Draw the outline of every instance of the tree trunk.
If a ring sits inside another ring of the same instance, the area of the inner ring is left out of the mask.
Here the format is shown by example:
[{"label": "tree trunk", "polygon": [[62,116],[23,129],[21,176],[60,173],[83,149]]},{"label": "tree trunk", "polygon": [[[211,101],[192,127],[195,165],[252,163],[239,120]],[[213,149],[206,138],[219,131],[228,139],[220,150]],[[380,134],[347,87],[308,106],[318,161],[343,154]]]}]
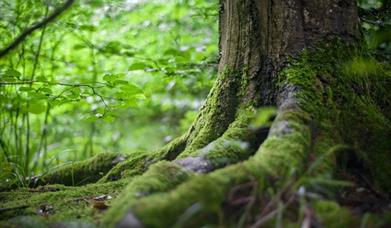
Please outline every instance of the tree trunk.
[{"label": "tree trunk", "polygon": [[[189,227],[213,224],[227,226],[252,224],[256,227],[277,221],[280,211],[295,207],[295,216],[285,216],[282,221],[312,225],[319,223],[326,225],[335,220],[351,225],[357,225],[356,221],[348,215],[342,219],[335,217],[318,221],[312,214],[314,210],[322,215],[322,204],[337,212],[333,216],[345,215],[346,210],[336,205],[318,200],[311,204],[301,205],[306,212],[301,216],[297,205],[303,200],[296,191],[301,186],[312,187],[311,181],[326,178],[323,182],[334,183],[330,177],[344,175],[350,181],[357,181],[356,186],[368,188],[379,196],[384,196],[391,188],[391,172],[387,167],[391,159],[391,146],[389,140],[391,133],[390,114],[388,110],[390,96],[380,70],[371,75],[359,77],[345,69],[355,58],[366,56],[360,46],[360,36],[356,0],[220,0],[220,58],[217,80],[193,124],[185,134],[154,153],[133,155],[107,171],[107,165],[98,185],[120,179],[127,181],[127,185],[104,215],[102,223],[105,227]],[[256,122],[264,114],[262,106],[277,106],[277,112],[269,130],[270,121]],[[61,183],[48,174],[39,183]],[[376,76],[377,80],[369,81],[367,77]],[[386,95],[386,101],[377,101]],[[336,192],[335,187],[328,190]]]}]

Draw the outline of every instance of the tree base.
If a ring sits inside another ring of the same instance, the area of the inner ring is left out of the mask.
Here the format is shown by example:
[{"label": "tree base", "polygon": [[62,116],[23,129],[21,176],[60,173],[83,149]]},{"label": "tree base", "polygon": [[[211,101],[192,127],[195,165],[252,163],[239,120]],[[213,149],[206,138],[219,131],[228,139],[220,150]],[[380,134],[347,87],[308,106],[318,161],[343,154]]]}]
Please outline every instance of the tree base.
[{"label": "tree base", "polygon": [[[304,51],[297,59],[293,59],[279,74],[278,112],[269,130],[267,121],[257,125],[257,107],[250,103],[235,106],[235,115],[225,115],[224,120],[230,122],[215,129],[218,103],[208,101],[190,131],[161,150],[154,153],[133,155],[109,170],[105,169],[107,174],[96,183],[78,187],[45,186],[41,189],[59,188],[54,192],[24,189],[0,193],[0,199],[3,205],[2,218],[8,224],[27,220],[17,215],[32,215],[45,218],[44,224],[51,224],[79,218],[103,227],[183,227],[197,227],[203,225],[238,226],[251,226],[255,227],[279,224],[300,224],[308,226],[355,227],[360,225],[377,226],[391,224],[391,215],[385,205],[365,209],[366,202],[359,201],[354,205],[348,205],[353,202],[343,197],[341,192],[359,196],[356,192],[370,192],[369,198],[375,198],[374,203],[389,201],[391,189],[391,170],[387,168],[391,161],[391,117],[390,106],[391,96],[387,90],[389,76],[384,76],[387,69],[379,64],[376,71],[357,75],[347,69],[358,59],[368,58],[362,51],[338,41],[332,41],[312,50]],[[94,198],[102,194],[114,197],[113,201],[106,199],[100,209]],[[69,178],[54,178],[56,183],[69,184]],[[38,210],[51,211],[43,203],[53,206],[54,212],[43,213]],[[92,197],[92,201],[76,201],[80,198]],[[214,122],[210,125],[201,127],[197,124]],[[28,207],[11,209],[23,205]]]}]

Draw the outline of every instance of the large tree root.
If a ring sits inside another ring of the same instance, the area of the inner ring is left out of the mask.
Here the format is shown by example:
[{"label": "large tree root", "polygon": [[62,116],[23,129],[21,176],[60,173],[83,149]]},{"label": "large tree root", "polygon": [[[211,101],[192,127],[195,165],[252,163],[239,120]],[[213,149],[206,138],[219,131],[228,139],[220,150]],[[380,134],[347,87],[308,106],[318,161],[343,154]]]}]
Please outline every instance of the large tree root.
[{"label": "large tree root", "polygon": [[122,162],[117,165],[112,169],[103,177],[98,182],[105,182],[118,180],[123,178],[127,178],[139,175],[146,171],[149,166],[161,160],[170,160],[176,157],[185,147],[186,143],[187,135],[184,135],[176,139],[175,139],[161,149],[151,153],[131,154],[126,160]]},{"label": "large tree root", "polygon": [[[334,181],[335,177],[355,182],[356,188],[364,186],[384,201],[391,189],[391,171],[387,168],[391,161],[390,149],[391,123],[389,119],[389,101],[377,102],[377,98],[387,96],[383,79],[368,82],[361,78],[347,77],[344,66],[356,52],[350,47],[336,42],[332,48],[328,46],[304,53],[296,60],[292,60],[289,66],[280,72],[278,112],[269,131],[269,124],[252,127],[255,105],[247,103],[238,106],[238,99],[227,99],[234,94],[215,88],[209,96],[209,100],[188,132],[157,152],[144,154],[134,154],[115,165],[116,156],[107,157],[100,167],[95,165],[98,158],[78,163],[79,169],[72,168],[73,173],[78,173],[77,179],[64,167],[61,173],[57,171],[44,175],[40,184],[53,183],[76,185],[100,180],[95,184],[78,187],[74,189],[89,189],[100,186],[109,186],[110,191],[117,192],[123,187],[120,194],[112,194],[116,197],[99,223],[103,227],[189,227],[213,224],[228,226],[234,224],[262,226],[271,221],[315,225],[320,224],[333,226],[359,226],[361,221],[335,202],[335,195],[347,186],[345,182]],[[223,97],[220,105],[232,105],[226,114],[215,106],[219,96]],[[239,211],[231,201],[245,202]],[[294,208],[294,212],[283,216],[282,211]],[[9,208],[23,205],[19,203],[8,203]],[[374,92],[367,92],[368,86],[379,89]],[[220,126],[216,126],[220,114],[223,120]],[[63,195],[59,193],[50,193],[51,197]],[[314,193],[306,194],[308,189]],[[238,193],[239,199],[233,200]],[[223,83],[219,86],[231,86]]]},{"label": "large tree root", "polygon": [[[297,106],[288,99],[287,102],[282,104],[276,120],[275,120],[268,138],[262,145],[255,156],[248,161],[229,166],[206,175],[202,175],[190,176],[186,182],[180,185],[174,190],[167,193],[157,194],[137,200],[133,197],[128,201],[129,197],[119,197],[118,206],[114,205],[108,213],[105,221],[109,226],[118,225],[122,227],[137,224],[135,218],[140,218],[144,225],[155,227],[168,227],[174,225],[178,218],[195,204],[199,204],[202,208],[203,213],[212,212],[217,213],[221,204],[232,187],[255,179],[270,177],[286,177],[289,172],[293,174],[292,166],[298,172],[302,171],[303,163],[305,157],[310,149],[311,135],[311,130],[309,126],[310,121],[307,114],[298,109]],[[227,152],[225,155],[229,157],[231,151],[224,148],[220,148],[215,150],[224,154],[223,151]],[[179,162],[186,170],[190,170],[185,162]],[[232,150],[233,154],[237,154],[240,150]],[[112,219],[115,213],[117,219]],[[125,191],[126,196],[130,191]],[[198,171],[198,168],[191,170]],[[216,139],[216,144],[220,141]],[[151,170],[151,172],[156,172],[156,170]],[[201,162],[196,161],[198,165]],[[145,175],[148,175],[148,170]],[[229,129],[227,133],[229,136]]]},{"label": "large tree root", "polygon": [[100,179],[115,166],[119,163],[125,160],[126,156],[121,154],[115,153],[101,153],[90,159],[69,164],[63,166],[53,170],[45,174],[33,177],[31,179],[30,184],[29,182],[30,187],[35,187],[39,185],[54,184],[63,184],[69,186],[73,186],[84,185],[90,183],[94,183]]},{"label": "large tree root", "polygon": [[[342,72],[335,68],[335,62],[345,55],[334,49],[319,49],[309,57],[304,55],[300,61],[295,62],[280,74],[285,78],[281,87],[279,111],[268,136],[254,156],[246,161],[213,171],[213,170],[242,160],[251,155],[249,151],[234,145],[235,139],[227,149],[222,146],[230,134],[231,127],[235,125],[235,120],[222,136],[201,149],[186,148],[174,163],[178,164],[190,173],[181,184],[173,180],[173,185],[163,191],[158,191],[140,198],[127,196],[125,191],[112,206],[104,220],[104,224],[109,226],[126,227],[130,226],[167,227],[176,225],[197,226],[209,224],[216,224],[225,216],[221,207],[234,187],[255,180],[260,184],[261,191],[266,190],[272,181],[281,183],[297,180],[305,173],[326,182],[333,183],[331,179],[338,166],[355,175],[371,180],[369,185],[380,191],[387,191],[389,183],[383,179],[390,176],[387,169],[372,167],[376,164],[383,164],[390,160],[390,143],[386,141],[390,134],[390,122],[371,100],[370,95],[362,95],[351,89],[351,83],[358,85],[343,76],[338,80],[329,79],[330,75],[336,76]],[[353,115],[358,115],[366,124],[364,129],[360,124],[353,125],[358,120]],[[357,224],[357,219],[344,218],[347,225]],[[230,161],[225,163],[213,162],[225,157]],[[367,150],[376,151],[376,155],[366,154]],[[139,178],[147,179],[149,170]],[[172,181],[161,178],[154,185],[163,181]],[[207,174],[191,174],[191,172],[202,173],[211,172]],[[234,131],[236,136],[241,135],[240,131]],[[131,183],[128,191],[135,187]],[[335,210],[340,210],[338,206],[333,206]],[[330,63],[326,56],[333,59]],[[332,113],[340,113],[337,117]],[[345,211],[340,214],[350,214]],[[245,134],[245,138],[252,138]],[[337,146],[346,144],[350,146]],[[204,152],[210,150],[209,154]]]}]

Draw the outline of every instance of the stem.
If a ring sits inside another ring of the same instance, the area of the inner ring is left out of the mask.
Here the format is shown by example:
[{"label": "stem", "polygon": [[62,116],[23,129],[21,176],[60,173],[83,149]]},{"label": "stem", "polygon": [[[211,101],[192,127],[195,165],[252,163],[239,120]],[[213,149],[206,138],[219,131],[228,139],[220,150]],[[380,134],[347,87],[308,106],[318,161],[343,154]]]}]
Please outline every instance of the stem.
[{"label": "stem", "polygon": [[[26,149],[25,155],[24,174],[26,176],[28,176],[29,172],[28,167],[29,169],[30,153],[30,118],[29,113],[27,113],[26,120],[27,127],[26,130],[26,145],[25,143]],[[37,51],[35,55],[35,60],[33,65],[32,74],[30,80],[34,81],[35,74],[38,64],[44,36],[46,30],[46,26],[44,25],[43,29],[40,36],[39,43]],[[45,14],[46,17],[47,15],[49,10],[49,6],[47,6]],[[29,108],[29,101],[27,101],[27,111]],[[32,87],[32,83],[31,82],[30,87],[31,88]]]},{"label": "stem", "polygon": [[[94,154],[93,147],[94,142],[93,141],[96,129],[96,125],[93,121],[90,125],[90,131],[89,138],[84,148],[84,157],[88,156],[87,155],[91,157]],[[94,48],[90,46],[90,54],[91,62],[93,69],[93,78],[92,83],[96,83],[97,79],[98,72],[97,71],[97,66],[96,61]],[[101,100],[107,109],[107,106],[104,100],[101,96],[100,98]],[[90,42],[82,37],[81,38],[82,40],[86,42]],[[92,88],[93,93],[96,94],[95,90]],[[88,150],[88,154],[87,152]]]},{"label": "stem", "polygon": [[42,148],[45,143],[45,141],[47,137],[47,132],[48,118],[50,114],[50,108],[51,110],[50,104],[51,103],[47,102],[47,108],[45,113],[44,122],[41,131],[41,136],[40,140],[39,145],[36,151],[36,157],[32,171],[33,170],[35,171],[38,165],[39,161],[39,156],[40,158]]},{"label": "stem", "polygon": [[14,126],[14,137],[15,149],[16,153],[22,148],[19,148],[18,141],[19,136],[18,133],[18,127],[19,111],[19,106],[20,108],[19,104],[17,107],[15,119]]}]

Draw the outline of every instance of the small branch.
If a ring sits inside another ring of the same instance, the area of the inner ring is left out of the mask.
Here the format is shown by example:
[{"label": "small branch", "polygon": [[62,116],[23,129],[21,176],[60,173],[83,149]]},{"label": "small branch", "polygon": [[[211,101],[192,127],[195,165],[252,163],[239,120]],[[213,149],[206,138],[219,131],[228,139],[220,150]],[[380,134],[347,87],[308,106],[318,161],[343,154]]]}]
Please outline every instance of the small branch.
[{"label": "small branch", "polygon": [[108,109],[109,111],[110,109],[108,105],[104,99],[104,97],[96,92],[95,88],[94,87],[90,87],[90,88],[95,96],[98,96],[102,103],[104,104],[105,108],[105,113],[102,115],[105,115]]},{"label": "small branch", "polygon": [[44,26],[53,21],[62,13],[68,9],[74,2],[74,0],[67,0],[62,6],[58,8],[50,15],[39,22],[26,29],[18,36],[6,47],[4,49],[0,50],[0,58],[4,56],[9,52],[16,47],[23,41],[27,38],[26,37],[36,30]]},{"label": "small branch", "polygon": [[254,224],[249,227],[251,228],[256,228],[261,227],[268,221],[276,216],[280,210],[284,210],[286,208],[293,202],[294,202],[294,195],[292,195],[287,201],[285,204],[283,204],[281,208],[278,208],[274,210],[257,220]]},{"label": "small branch", "polygon": [[33,81],[19,81],[17,82],[0,82],[0,86],[15,85],[29,85],[35,83],[40,83],[50,85],[68,86],[73,87],[80,87],[99,88],[104,87],[108,84],[101,82],[95,82],[92,84],[99,84],[103,85],[98,87],[88,84],[79,84],[63,83],[51,82]]},{"label": "small branch", "polygon": [[[92,92],[93,95],[98,97],[104,106],[105,107],[105,111],[103,115],[104,117],[109,110],[110,112],[110,107],[106,101],[104,96],[103,96],[97,92],[97,89],[106,87],[107,85],[106,83],[100,82],[94,82],[91,84],[99,84],[102,86],[96,86],[89,84],[81,84],[61,83],[43,82],[37,81],[21,81],[17,82],[0,82],[0,88],[1,86],[14,85],[31,85],[34,83],[40,83],[50,85],[58,86],[75,87],[85,87],[89,88]],[[60,97],[64,92],[68,91],[68,89],[67,89],[63,91],[58,95],[51,99],[55,100]],[[112,99],[116,99],[114,98],[109,98]]]}]

